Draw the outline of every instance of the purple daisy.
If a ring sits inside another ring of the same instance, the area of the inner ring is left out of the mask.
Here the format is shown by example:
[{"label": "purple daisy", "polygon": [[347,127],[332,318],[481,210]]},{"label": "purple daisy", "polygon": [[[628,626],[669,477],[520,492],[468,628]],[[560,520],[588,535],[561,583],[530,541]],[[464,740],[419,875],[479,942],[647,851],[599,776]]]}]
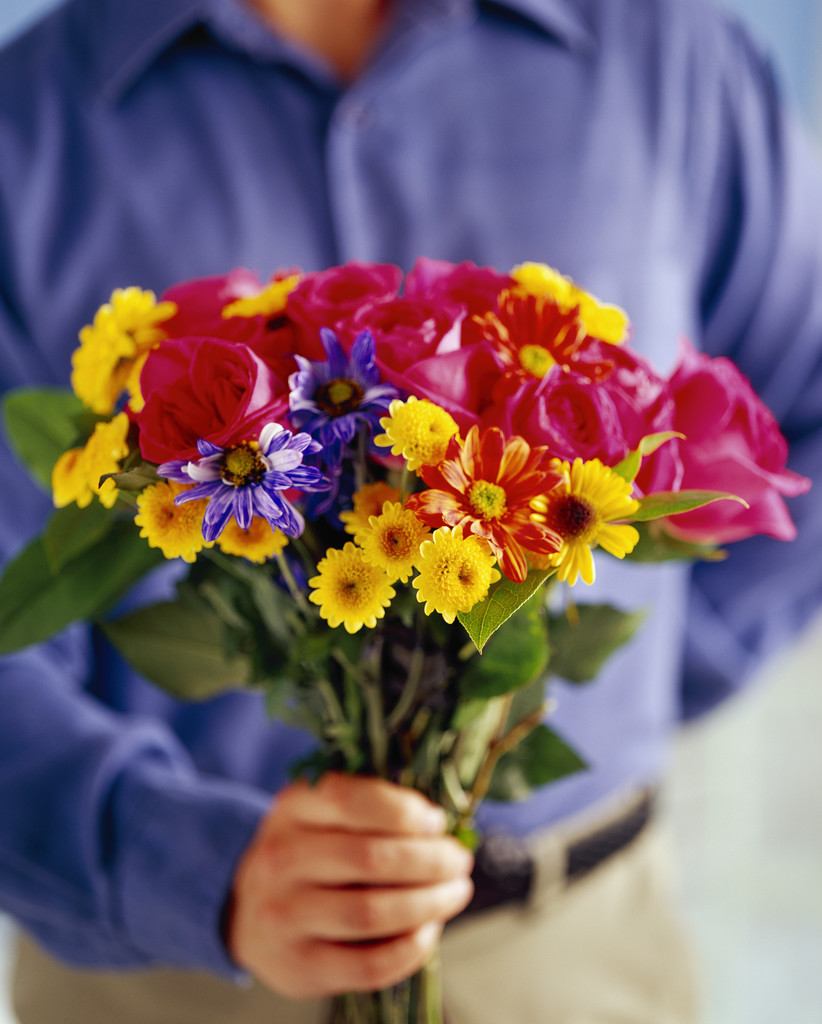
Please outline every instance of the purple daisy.
[{"label": "purple daisy", "polygon": [[326,450],[331,449],[338,456],[344,446],[352,441],[360,426],[366,426],[371,436],[380,431],[379,418],[386,413],[392,400],[401,396],[399,391],[393,384],[381,383],[375,357],[375,344],[371,333],[363,332],[357,336],[352,346],[350,357],[346,355],[334,332],[327,328],[321,328],[320,335],[327,357],[326,362],[315,362],[298,355],[294,356],[300,368],[289,377],[291,419],[294,425],[315,437]]},{"label": "purple daisy", "polygon": [[198,441],[199,461],[168,461],[157,468],[160,476],[183,483],[195,482],[195,486],[174,499],[176,504],[204,498],[209,498],[203,521],[203,536],[209,543],[216,539],[233,516],[241,528],[248,529],[255,515],[265,518],[272,527],[291,537],[299,536],[305,527],[303,517],[281,492],[292,489],[308,492],[328,490],[330,482],[318,468],[302,464],[304,455],[321,451],[321,445],[306,433],[295,434],[276,423],[269,423],[261,430],[258,442],[246,441],[223,448],[203,439]]}]

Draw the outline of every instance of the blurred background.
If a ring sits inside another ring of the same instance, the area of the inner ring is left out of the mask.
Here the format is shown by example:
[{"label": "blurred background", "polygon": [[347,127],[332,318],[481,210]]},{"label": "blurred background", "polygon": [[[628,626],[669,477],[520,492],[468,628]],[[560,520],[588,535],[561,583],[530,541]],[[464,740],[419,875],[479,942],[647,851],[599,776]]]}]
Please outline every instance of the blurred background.
[{"label": "blurred background", "polygon": [[[682,904],[695,941],[705,983],[706,1024],[822,1024],[822,672],[822,620],[820,616],[790,653],[763,669],[755,686],[704,721],[683,731],[675,751],[664,809],[677,840],[682,868]],[[722,5],[738,13],[772,56],[788,96],[822,144],[822,0],[722,0]],[[0,0],[0,45],[56,4],[55,0]],[[12,1024],[5,987],[12,927],[0,914],[0,1024]]]}]

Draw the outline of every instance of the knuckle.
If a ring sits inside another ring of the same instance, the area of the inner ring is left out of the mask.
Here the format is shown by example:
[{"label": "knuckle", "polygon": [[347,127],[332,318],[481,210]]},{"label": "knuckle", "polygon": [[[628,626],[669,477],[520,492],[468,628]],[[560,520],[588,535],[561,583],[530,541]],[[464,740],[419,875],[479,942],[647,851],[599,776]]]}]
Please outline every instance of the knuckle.
[{"label": "knuckle", "polygon": [[381,903],[377,894],[363,890],[355,893],[349,904],[348,912],[349,924],[355,931],[370,934],[381,927],[383,919]]},{"label": "knuckle", "polygon": [[317,791],[324,801],[340,814],[346,813],[350,803],[350,779],[341,773],[329,772],[322,777],[317,785]]},{"label": "knuckle", "polygon": [[281,879],[293,875],[301,862],[301,858],[296,845],[290,838],[282,836],[268,838],[263,848],[263,855],[265,863],[265,868],[274,877]]},{"label": "knuckle", "polygon": [[355,868],[366,877],[374,877],[379,874],[385,863],[385,857],[384,844],[374,839],[363,837],[356,844],[352,856]]},{"label": "knuckle", "polygon": [[297,903],[293,900],[272,898],[267,901],[262,909],[262,913],[270,928],[279,932],[285,931],[290,932],[295,930],[297,925],[299,916]]}]

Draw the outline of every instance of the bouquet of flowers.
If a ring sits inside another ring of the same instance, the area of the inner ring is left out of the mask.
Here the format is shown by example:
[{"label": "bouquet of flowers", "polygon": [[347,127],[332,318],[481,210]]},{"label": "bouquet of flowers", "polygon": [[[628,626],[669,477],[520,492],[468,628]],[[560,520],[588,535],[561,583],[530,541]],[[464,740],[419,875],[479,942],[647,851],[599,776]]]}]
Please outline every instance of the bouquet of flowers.
[{"label": "bouquet of flowers", "polygon": [[[294,770],[315,776],[330,769],[373,774],[417,788],[446,809],[453,832],[472,843],[474,814],[481,800],[517,798],[585,765],[546,723],[548,674],[585,683],[640,624],[637,613],[561,600],[554,587],[595,580],[594,549],[622,559],[721,558],[720,545],[761,532],[789,540],[794,529],[782,498],[806,490],[809,482],[785,469],[786,446],[772,417],[729,361],[701,356],[685,341],[674,373],[666,379],[628,345],[628,318],[544,264],[522,264],[509,272],[421,258],[405,278],[397,267],[353,262],[316,273],[281,271],[265,284],[246,270],[175,285],[160,299],[137,288],[117,290],[80,334],[69,391],[19,390],[6,400],[7,434],[34,476],[51,488],[57,509],[44,532],[9,564],[0,583],[0,651],[39,642],[76,619],[94,619],[135,668],[182,699],[204,699],[229,687],[262,688],[271,713],[316,734],[316,752]],[[442,1021],[436,963],[387,993],[343,995],[335,1003],[336,1022]],[[134,582],[169,558],[187,564],[172,599],[112,618],[111,611]]]}]

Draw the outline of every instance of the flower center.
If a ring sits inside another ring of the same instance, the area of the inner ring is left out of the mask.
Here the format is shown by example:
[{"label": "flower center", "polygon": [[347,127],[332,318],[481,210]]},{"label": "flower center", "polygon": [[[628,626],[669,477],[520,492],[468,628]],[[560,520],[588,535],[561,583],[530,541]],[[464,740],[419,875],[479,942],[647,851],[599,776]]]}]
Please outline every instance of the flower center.
[{"label": "flower center", "polygon": [[506,491],[501,487],[488,481],[480,480],[474,483],[469,492],[469,500],[472,507],[479,518],[486,520],[499,518],[505,514],[507,508],[506,503]]},{"label": "flower center", "polygon": [[224,483],[237,487],[258,485],[269,468],[263,457],[259,452],[257,442],[243,442],[226,450],[221,467],[221,477]]},{"label": "flower center", "polygon": [[561,495],[549,501],[546,509],[545,518],[546,524],[564,539],[573,539],[581,537],[597,522],[597,516],[596,511],[590,503],[580,497],[572,495]]},{"label": "flower center", "polygon": [[541,379],[545,376],[551,367],[555,364],[555,360],[549,351],[540,345],[526,344],[519,351],[519,357],[522,368],[532,376]]},{"label": "flower center", "polygon": [[390,556],[406,555],[410,548],[409,537],[406,531],[394,527],[385,531],[382,537],[382,546],[386,553]]},{"label": "flower center", "polygon": [[315,399],[317,406],[330,416],[335,417],[347,414],[358,408],[364,396],[364,390],[359,383],[349,378],[337,378],[320,386],[316,392]]}]

